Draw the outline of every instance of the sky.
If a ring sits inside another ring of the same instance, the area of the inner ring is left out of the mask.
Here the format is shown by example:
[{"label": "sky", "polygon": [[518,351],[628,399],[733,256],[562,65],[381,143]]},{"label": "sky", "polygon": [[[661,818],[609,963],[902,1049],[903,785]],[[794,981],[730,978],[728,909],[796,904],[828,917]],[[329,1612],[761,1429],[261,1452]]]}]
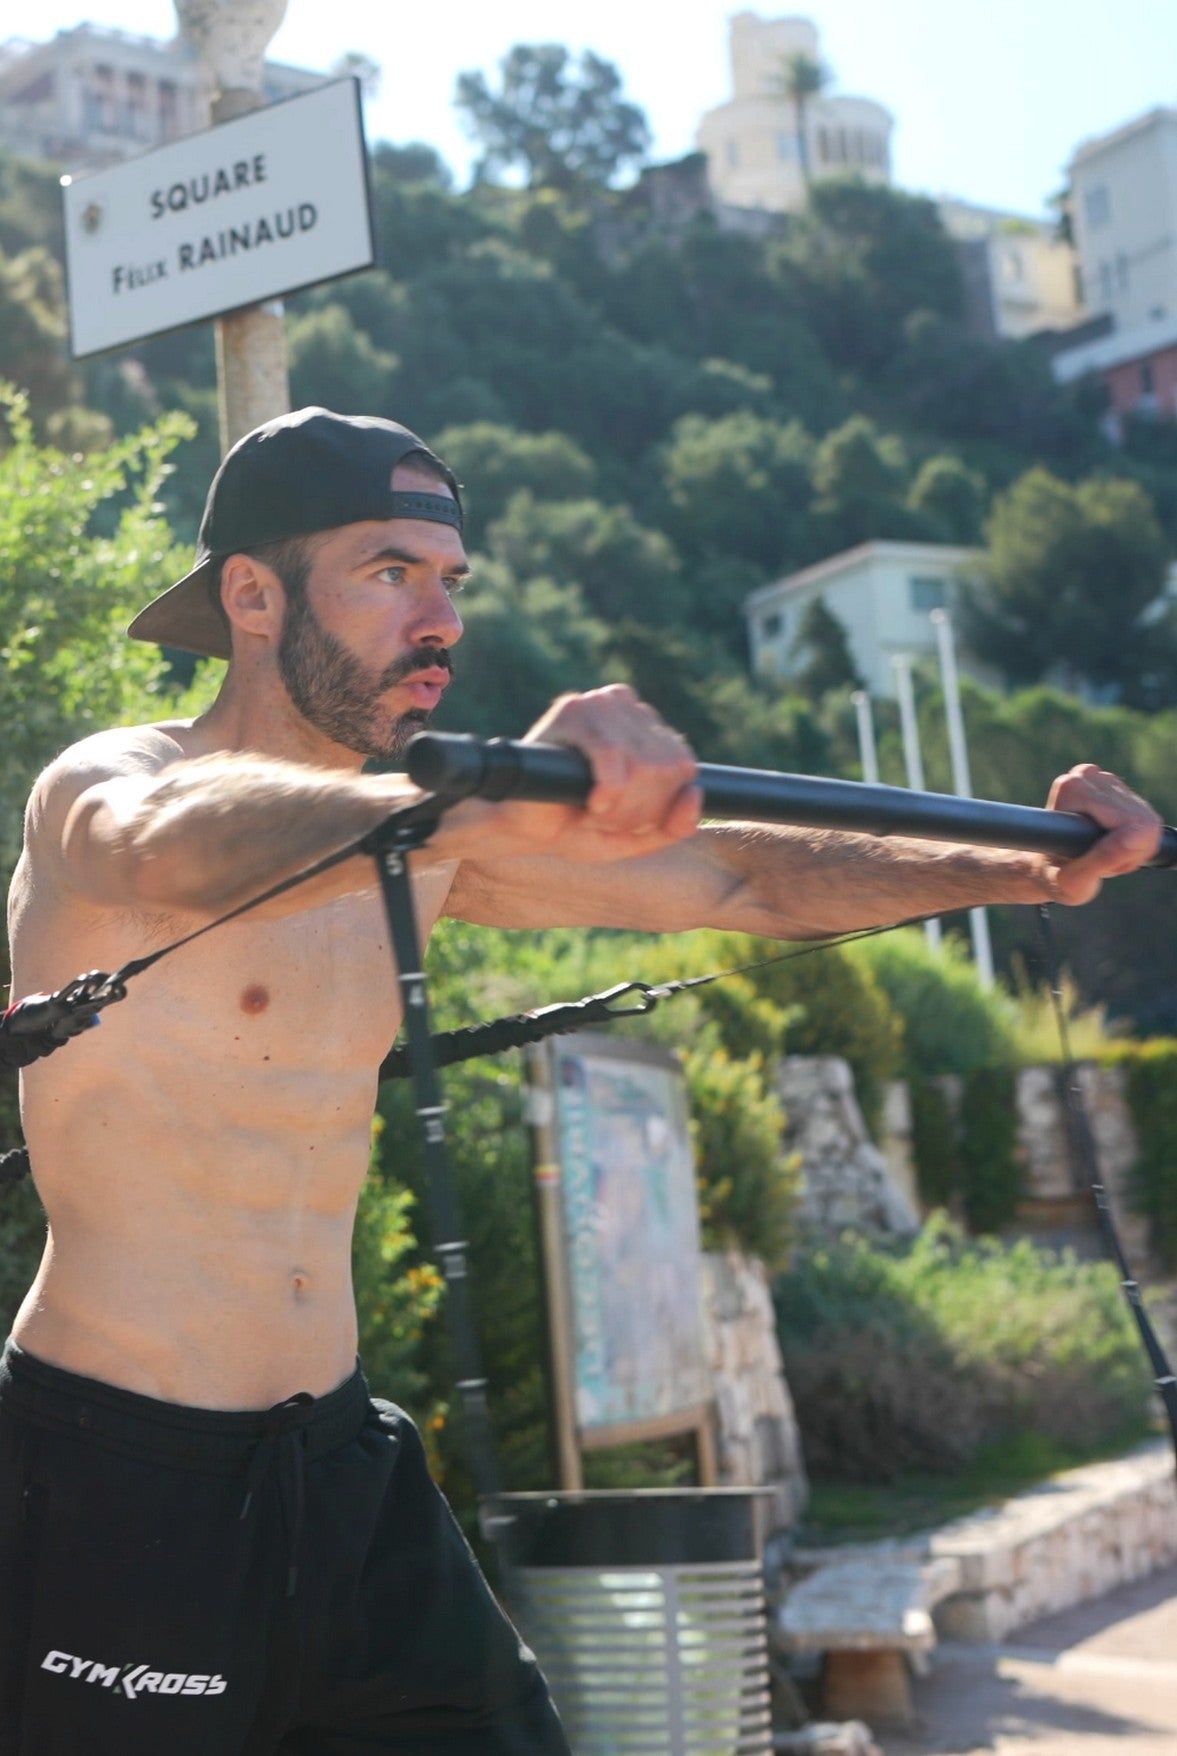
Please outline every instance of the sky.
[{"label": "sky", "polygon": [[[1066,165],[1076,145],[1157,105],[1177,103],[1177,0],[990,0],[967,7],[951,0],[815,0],[796,9],[816,22],[835,91],[882,101],[895,117],[892,172],[899,187],[1039,215],[1064,182]],[[671,160],[691,150],[700,113],[728,97],[727,18],[740,7],[721,0],[596,0],[592,8],[556,0],[443,0],[434,7],[394,0],[288,0],[285,20],[270,46],[272,57],[322,71],[351,49],[372,56],[384,68],[380,95],[366,106],[368,139],[423,140],[438,148],[462,184],[468,175],[473,151],[451,104],[456,75],[479,67],[491,75],[513,43],[561,41],[575,52],[591,48],[620,67],[628,97],[645,110],[654,134],[653,158]],[[39,40],[85,20],[164,38],[176,28],[172,0],[40,0],[22,32]],[[18,10],[0,1],[0,33],[13,35]],[[777,7],[749,5],[764,16],[778,16]]]}]

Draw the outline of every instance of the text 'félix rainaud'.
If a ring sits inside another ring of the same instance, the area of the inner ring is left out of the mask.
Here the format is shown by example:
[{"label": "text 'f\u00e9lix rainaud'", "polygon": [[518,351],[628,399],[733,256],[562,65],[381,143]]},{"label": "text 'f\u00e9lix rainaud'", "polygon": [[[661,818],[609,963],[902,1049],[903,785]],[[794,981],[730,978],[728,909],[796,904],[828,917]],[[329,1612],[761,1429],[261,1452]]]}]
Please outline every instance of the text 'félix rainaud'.
[{"label": "text 'f\u00e9lix rainaud'", "polygon": [[[173,268],[177,277],[189,271],[311,231],[318,222],[318,212],[313,202],[301,201],[220,227],[204,230],[175,245],[173,254],[157,255],[139,263],[118,264],[112,270],[112,292],[121,295],[169,278]],[[149,197],[150,220],[157,221],[170,214],[193,213],[225,196],[267,183],[266,154],[259,153],[151,190]]]}]

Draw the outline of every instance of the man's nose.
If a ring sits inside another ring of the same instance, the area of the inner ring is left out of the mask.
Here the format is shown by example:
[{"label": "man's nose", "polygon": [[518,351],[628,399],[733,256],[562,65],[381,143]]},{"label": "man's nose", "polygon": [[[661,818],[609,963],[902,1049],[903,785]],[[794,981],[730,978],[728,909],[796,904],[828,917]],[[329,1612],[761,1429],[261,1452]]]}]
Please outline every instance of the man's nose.
[{"label": "man's nose", "polygon": [[451,594],[439,578],[430,588],[426,600],[422,603],[414,632],[417,639],[425,642],[432,641],[446,647],[453,645],[460,638],[463,631],[463,623]]}]

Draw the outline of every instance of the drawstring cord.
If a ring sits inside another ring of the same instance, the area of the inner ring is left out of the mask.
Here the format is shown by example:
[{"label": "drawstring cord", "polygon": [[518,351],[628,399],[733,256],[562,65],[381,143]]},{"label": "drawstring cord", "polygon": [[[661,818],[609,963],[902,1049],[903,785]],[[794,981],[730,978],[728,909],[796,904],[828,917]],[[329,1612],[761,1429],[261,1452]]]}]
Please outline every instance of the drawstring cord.
[{"label": "drawstring cord", "polygon": [[305,1514],[305,1431],[304,1412],[315,1400],[308,1392],[299,1392],[265,1412],[263,1435],[256,1444],[247,1469],[245,1493],[239,1518],[242,1522],[248,1517],[256,1494],[265,1480],[274,1472],[277,1476],[287,1550],[286,1598],[294,1597],[297,1589],[298,1559]]}]

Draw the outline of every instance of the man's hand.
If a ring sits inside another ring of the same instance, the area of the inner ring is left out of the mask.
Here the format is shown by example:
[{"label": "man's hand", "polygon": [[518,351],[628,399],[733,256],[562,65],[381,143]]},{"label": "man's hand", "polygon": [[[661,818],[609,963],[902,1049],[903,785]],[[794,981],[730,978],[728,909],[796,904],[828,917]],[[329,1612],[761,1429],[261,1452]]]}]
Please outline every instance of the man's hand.
[{"label": "man's hand", "polygon": [[654,852],[691,836],[698,827],[703,795],[695,782],[697,763],[686,742],[626,685],[611,685],[585,693],[560,697],[527,734],[524,743],[552,743],[578,748],[590,761],[595,780],[585,808],[511,801],[494,807],[494,822],[487,824],[488,843],[504,839],[504,851],[521,854],[551,852],[578,863],[612,862]]},{"label": "man's hand", "polygon": [[1106,831],[1088,852],[1075,860],[1057,866],[1044,861],[1044,869],[1053,895],[1062,903],[1076,905],[1087,903],[1097,895],[1105,878],[1125,874],[1147,864],[1157,852],[1163,828],[1162,818],[1118,777],[1091,764],[1080,764],[1054,781],[1047,802],[1049,807],[1086,816]]}]

